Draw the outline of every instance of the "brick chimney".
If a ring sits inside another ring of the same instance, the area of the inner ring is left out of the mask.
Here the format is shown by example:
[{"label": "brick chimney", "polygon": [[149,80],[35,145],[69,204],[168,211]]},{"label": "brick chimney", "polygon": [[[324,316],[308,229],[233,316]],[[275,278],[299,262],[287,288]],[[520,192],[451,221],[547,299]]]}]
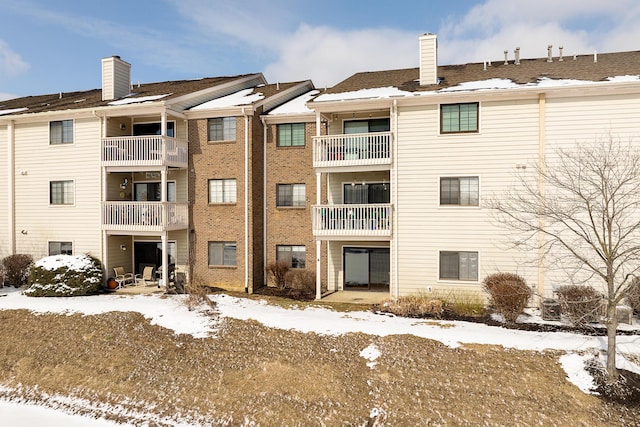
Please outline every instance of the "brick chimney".
[{"label": "brick chimney", "polygon": [[419,37],[420,63],[420,85],[428,85],[437,83],[437,38],[436,34],[426,33]]},{"label": "brick chimney", "polygon": [[102,59],[102,101],[118,99],[127,95],[130,93],[130,74],[131,64],[121,60],[119,56],[113,56]]}]

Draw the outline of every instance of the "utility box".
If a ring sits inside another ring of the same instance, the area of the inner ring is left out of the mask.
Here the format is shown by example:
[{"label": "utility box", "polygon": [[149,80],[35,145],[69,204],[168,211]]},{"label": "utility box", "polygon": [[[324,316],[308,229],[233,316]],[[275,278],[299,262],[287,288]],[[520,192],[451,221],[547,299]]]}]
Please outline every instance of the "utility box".
[{"label": "utility box", "polygon": [[542,319],[548,321],[559,321],[561,318],[561,308],[560,304],[557,300],[553,299],[544,299],[541,304]]}]

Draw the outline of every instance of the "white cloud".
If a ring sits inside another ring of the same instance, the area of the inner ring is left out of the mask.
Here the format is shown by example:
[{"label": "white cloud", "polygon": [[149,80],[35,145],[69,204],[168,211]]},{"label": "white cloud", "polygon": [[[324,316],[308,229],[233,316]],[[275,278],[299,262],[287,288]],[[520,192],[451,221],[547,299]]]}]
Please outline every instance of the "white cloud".
[{"label": "white cloud", "polygon": [[413,67],[418,65],[418,36],[412,32],[389,29],[341,30],[328,27],[314,27],[304,24],[279,47],[278,58],[265,67],[265,74],[268,80],[273,81],[299,80],[311,78],[317,87],[335,84],[356,72]]},{"label": "white cloud", "polygon": [[9,93],[1,92],[0,93],[0,101],[16,98],[17,96],[17,95]]},{"label": "white cloud", "polygon": [[486,60],[504,60],[503,50],[508,50],[509,59],[513,59],[515,47],[520,47],[522,58],[543,57],[547,55],[547,45],[553,45],[554,56],[558,56],[558,47],[563,46],[565,55],[590,53],[594,51],[607,52],[636,49],[640,33],[637,23],[640,18],[640,3],[632,0],[610,0],[606,2],[599,0],[538,0],[534,7],[523,7],[522,3],[511,0],[489,0],[473,7],[460,19],[456,21],[449,20],[439,30],[439,58],[441,63],[453,63],[476,62]]},{"label": "white cloud", "polygon": [[7,43],[0,39],[0,76],[13,77],[25,71],[29,68],[29,64],[23,60],[19,54],[11,50]]}]

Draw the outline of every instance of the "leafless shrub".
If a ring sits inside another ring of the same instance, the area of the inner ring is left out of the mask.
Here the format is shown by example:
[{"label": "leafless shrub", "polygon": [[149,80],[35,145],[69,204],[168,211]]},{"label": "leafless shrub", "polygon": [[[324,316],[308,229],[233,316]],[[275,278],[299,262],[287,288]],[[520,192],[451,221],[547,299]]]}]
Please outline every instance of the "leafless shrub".
[{"label": "leafless shrub", "polygon": [[383,302],[381,306],[383,311],[392,313],[399,316],[420,318],[427,317],[439,317],[443,311],[443,301],[439,299],[435,299],[429,295],[420,293],[422,294],[416,294],[398,297],[397,299],[388,299]]},{"label": "leafless shrub", "polygon": [[2,284],[7,285],[11,285],[17,288],[28,284],[30,266],[33,264],[33,259],[30,255],[24,254],[17,254],[13,255],[10,255],[2,259],[0,267],[0,273],[2,280]]},{"label": "leafless shrub", "polygon": [[532,293],[531,289],[522,277],[513,273],[497,273],[487,276],[483,281],[483,289],[490,295],[490,304],[496,312],[502,315],[507,322],[514,323],[527,305]]},{"label": "leafless shrub", "polygon": [[216,308],[216,303],[208,297],[208,287],[204,285],[199,282],[195,282],[189,284],[185,286],[185,291],[187,295],[185,302],[187,308],[191,311],[197,308],[203,304],[207,305],[211,308]]},{"label": "leafless shrub", "polygon": [[583,285],[566,285],[560,287],[556,290],[562,310],[562,313],[566,315],[569,321],[576,326],[582,326],[588,323],[597,321],[599,317],[603,301],[602,295],[591,286]]},{"label": "leafless shrub", "polygon": [[273,281],[278,288],[283,289],[286,287],[286,276],[290,268],[285,262],[281,261],[272,261],[264,268],[270,278],[271,277]]},{"label": "leafless shrub", "polygon": [[301,291],[305,292],[309,292],[313,293],[315,290],[316,280],[315,273],[306,269],[294,269],[287,272],[285,277],[286,281],[286,286],[292,289]]}]

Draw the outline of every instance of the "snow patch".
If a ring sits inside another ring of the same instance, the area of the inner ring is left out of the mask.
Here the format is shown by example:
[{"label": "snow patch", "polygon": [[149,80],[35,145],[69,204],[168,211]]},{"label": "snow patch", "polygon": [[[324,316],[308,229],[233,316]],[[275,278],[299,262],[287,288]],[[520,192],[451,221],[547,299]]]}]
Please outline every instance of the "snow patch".
[{"label": "snow patch", "polygon": [[381,88],[362,89],[356,91],[328,94],[323,94],[317,97],[313,102],[358,99],[385,98],[401,96],[413,96],[412,92],[403,91],[395,87],[385,87]]},{"label": "snow patch", "polygon": [[172,95],[170,94],[164,94],[160,95],[153,95],[140,97],[136,97],[131,95],[123,99],[118,100],[114,101],[108,103],[108,105],[114,106],[141,103],[149,102],[157,100]]},{"label": "snow patch", "polygon": [[285,103],[275,108],[268,113],[268,115],[278,115],[299,114],[312,113],[313,111],[306,106],[306,103],[320,92],[317,90],[312,90]]},{"label": "snow patch", "polygon": [[46,257],[35,262],[35,266],[48,270],[55,270],[61,267],[66,267],[71,270],[78,271],[83,271],[87,269],[92,268],[93,264],[90,258],[85,255],[56,255],[52,256]]},{"label": "snow patch", "polygon": [[367,347],[360,352],[360,356],[369,361],[366,365],[372,369],[377,365],[376,360],[380,357],[381,353],[375,344],[372,343]]},{"label": "snow patch", "polygon": [[24,107],[26,108],[20,108],[10,109],[0,110],[0,115],[7,115],[28,110],[28,108]]},{"label": "snow patch", "polygon": [[244,89],[226,96],[221,97],[192,107],[191,110],[200,110],[218,108],[232,107],[236,106],[249,105],[257,101],[264,99],[264,96],[261,92],[253,93],[254,89],[250,88],[248,89]]},{"label": "snow patch", "polygon": [[585,363],[594,356],[590,355],[582,355],[574,353],[569,353],[560,357],[560,363],[567,375],[567,379],[585,393],[590,394],[598,394],[593,391],[596,387],[593,377],[585,370]]}]

